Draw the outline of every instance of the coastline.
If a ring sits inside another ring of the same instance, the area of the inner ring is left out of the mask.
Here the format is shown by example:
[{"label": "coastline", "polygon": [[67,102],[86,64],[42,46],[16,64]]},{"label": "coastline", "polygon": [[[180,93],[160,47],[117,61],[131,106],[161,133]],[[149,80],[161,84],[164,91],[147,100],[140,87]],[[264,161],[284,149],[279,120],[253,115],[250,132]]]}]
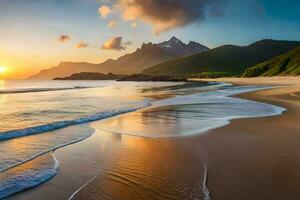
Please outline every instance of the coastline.
[{"label": "coastline", "polygon": [[[291,94],[299,94],[300,88],[300,77],[275,77],[271,78],[262,78],[238,79],[230,78],[216,79],[220,81],[230,82],[236,85],[261,85],[282,86],[277,88],[253,92],[237,95],[238,97],[271,104],[283,107],[287,109],[282,115],[260,118],[240,119],[232,120],[228,126],[208,132],[212,136],[218,137],[225,133],[238,143],[231,142],[227,150],[232,153],[224,153],[231,156],[225,157],[222,163],[215,161],[219,165],[213,165],[217,173],[209,180],[215,184],[208,184],[214,199],[295,199],[299,199],[300,195],[300,182],[298,181],[300,177],[299,169],[300,165],[299,158],[299,150],[300,138],[299,134],[300,126],[299,122],[300,110],[300,97]],[[221,176],[224,180],[220,181]],[[217,148],[221,148],[216,144]],[[240,135],[240,138],[236,137]],[[226,144],[220,144],[221,146]]]},{"label": "coastline", "polygon": [[[90,124],[98,133],[83,141],[60,149],[54,153],[60,164],[59,172],[54,178],[38,187],[16,195],[7,199],[67,199],[84,184],[91,181],[83,190],[78,193],[74,199],[89,199],[89,195],[101,197],[107,192],[114,193],[114,198],[119,199],[123,194],[123,199],[139,198],[139,195],[143,195],[144,199],[151,199],[152,195],[159,199],[181,199],[189,194],[193,198],[201,198],[202,180],[206,181],[212,199],[281,199],[289,197],[289,199],[298,199],[300,195],[300,185],[297,181],[300,177],[299,169],[300,162],[297,156],[297,147],[300,143],[300,138],[298,134],[300,127],[297,123],[297,118],[300,113],[300,98],[289,94],[300,91],[298,79],[291,84],[282,80],[256,80],[222,79],[222,81],[248,85],[255,84],[288,85],[288,86],[238,95],[238,97],[274,104],[289,109],[281,115],[270,117],[232,120],[229,125],[209,131],[205,134],[175,138],[143,138],[105,133],[97,127],[97,122]],[[191,191],[192,187],[200,190]],[[286,162],[292,164],[286,166]],[[103,190],[97,190],[100,186]]]}]

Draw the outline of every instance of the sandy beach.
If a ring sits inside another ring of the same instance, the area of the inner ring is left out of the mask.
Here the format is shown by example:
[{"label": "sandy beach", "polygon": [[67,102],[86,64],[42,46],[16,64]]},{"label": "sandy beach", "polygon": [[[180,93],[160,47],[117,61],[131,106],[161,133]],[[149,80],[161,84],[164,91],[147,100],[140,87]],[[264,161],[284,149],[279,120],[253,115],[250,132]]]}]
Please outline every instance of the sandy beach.
[{"label": "sandy beach", "polygon": [[[143,110],[113,118],[88,124],[96,131],[93,135],[84,141],[58,149],[54,154],[60,165],[58,174],[49,181],[33,189],[18,194],[7,199],[12,200],[38,200],[69,199],[72,195],[72,199],[205,199],[241,199],[245,200],[262,199],[286,199],[300,199],[300,134],[300,125],[299,121],[300,111],[300,78],[273,78],[236,79],[232,78],[214,79],[208,81],[219,81],[242,85],[262,85],[283,86],[271,89],[244,94],[237,97],[278,105],[288,110],[281,115],[270,117],[232,120],[229,125],[193,136],[166,138],[148,138],[124,135],[108,132],[102,129],[104,123],[109,124],[113,122],[121,122],[120,118],[130,121],[134,127],[144,128],[142,123],[134,123],[136,118]],[[29,162],[27,166],[44,158],[50,155],[45,155]]]}]

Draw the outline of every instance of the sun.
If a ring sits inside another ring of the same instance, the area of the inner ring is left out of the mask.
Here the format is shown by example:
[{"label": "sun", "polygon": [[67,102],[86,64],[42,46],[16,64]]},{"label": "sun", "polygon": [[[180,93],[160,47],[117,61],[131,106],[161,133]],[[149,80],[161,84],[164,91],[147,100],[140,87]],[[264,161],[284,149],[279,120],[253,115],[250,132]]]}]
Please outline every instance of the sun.
[{"label": "sun", "polygon": [[7,67],[3,66],[0,66],[0,74],[3,74],[7,72]]}]

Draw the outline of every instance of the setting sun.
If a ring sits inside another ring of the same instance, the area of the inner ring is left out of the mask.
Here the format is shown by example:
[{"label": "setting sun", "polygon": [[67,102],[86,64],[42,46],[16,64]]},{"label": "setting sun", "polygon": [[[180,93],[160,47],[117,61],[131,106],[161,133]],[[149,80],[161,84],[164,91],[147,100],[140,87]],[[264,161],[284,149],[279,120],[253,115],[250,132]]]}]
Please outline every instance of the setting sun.
[{"label": "setting sun", "polygon": [[7,72],[7,67],[3,66],[0,66],[0,74],[5,74],[3,73]]}]

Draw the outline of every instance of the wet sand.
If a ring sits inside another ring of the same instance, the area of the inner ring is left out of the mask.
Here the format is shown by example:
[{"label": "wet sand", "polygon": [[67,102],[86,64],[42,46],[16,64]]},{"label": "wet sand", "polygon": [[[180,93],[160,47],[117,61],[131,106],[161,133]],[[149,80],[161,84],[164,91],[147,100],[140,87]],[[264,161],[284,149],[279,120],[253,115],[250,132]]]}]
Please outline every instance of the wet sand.
[{"label": "wet sand", "polygon": [[[257,80],[251,79],[234,79],[222,80],[240,84],[256,84],[287,85],[283,87],[240,95],[240,97],[265,102],[284,107],[288,109],[283,115],[271,117],[233,120],[229,125],[194,136],[174,138],[146,138],[122,135],[107,132],[102,130],[101,123],[111,123],[111,119],[89,124],[97,131],[94,135],[84,141],[56,150],[55,155],[60,163],[59,173],[48,182],[34,189],[19,194],[8,199],[44,199],[67,199],[82,186],[81,190],[74,195],[74,199],[208,199],[207,190],[209,190],[211,199],[252,199],[300,199],[300,125],[299,121],[300,111],[300,98],[296,95],[290,95],[300,92],[300,79],[293,80],[286,78],[284,79],[261,79]],[[134,113],[121,116],[130,118],[137,115]],[[136,126],[143,126],[139,122]]]}]

